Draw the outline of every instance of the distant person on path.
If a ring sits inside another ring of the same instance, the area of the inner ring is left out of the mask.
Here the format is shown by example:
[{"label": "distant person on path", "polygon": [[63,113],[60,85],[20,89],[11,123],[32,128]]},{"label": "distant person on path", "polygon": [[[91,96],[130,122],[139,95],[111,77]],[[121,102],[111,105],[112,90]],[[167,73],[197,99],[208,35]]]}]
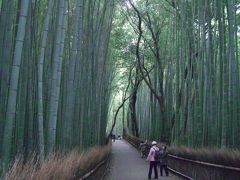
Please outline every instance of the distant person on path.
[{"label": "distant person on path", "polygon": [[156,141],[152,141],[152,146],[150,150],[148,155],[147,160],[148,161],[150,162],[148,177],[148,179],[151,179],[152,169],[153,167],[154,169],[155,179],[158,179],[157,165],[158,163],[155,159],[155,152],[160,150],[159,149],[156,145],[157,145],[157,142]]},{"label": "distant person on path", "polygon": [[122,139],[121,135],[118,135],[118,140],[121,140]]},{"label": "distant person on path", "polygon": [[147,145],[147,140],[145,140],[145,142],[142,141],[139,146],[139,149],[141,154],[141,158],[142,158],[146,155],[143,153],[145,153]]},{"label": "distant person on path", "polygon": [[113,142],[115,142],[116,136],[114,133],[112,136]]},{"label": "distant person on path", "polygon": [[162,149],[161,147],[159,154],[160,152],[160,162],[159,160],[160,166],[160,175],[163,176],[163,168],[167,177],[169,174],[167,166],[168,164],[168,154],[166,146],[162,146]]}]

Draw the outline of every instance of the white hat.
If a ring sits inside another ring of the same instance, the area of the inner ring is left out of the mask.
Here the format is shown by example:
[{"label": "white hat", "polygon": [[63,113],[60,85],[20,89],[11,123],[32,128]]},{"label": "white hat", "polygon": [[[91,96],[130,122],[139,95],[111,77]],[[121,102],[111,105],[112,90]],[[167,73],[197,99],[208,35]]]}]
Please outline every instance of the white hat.
[{"label": "white hat", "polygon": [[156,141],[152,141],[152,145],[156,145],[158,143]]}]

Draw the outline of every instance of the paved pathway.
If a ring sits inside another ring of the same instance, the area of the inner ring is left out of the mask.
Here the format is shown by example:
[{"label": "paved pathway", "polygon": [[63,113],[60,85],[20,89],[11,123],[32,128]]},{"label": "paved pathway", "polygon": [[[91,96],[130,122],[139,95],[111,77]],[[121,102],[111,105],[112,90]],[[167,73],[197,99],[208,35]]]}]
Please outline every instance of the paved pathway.
[{"label": "paved pathway", "polygon": [[[141,158],[139,152],[133,147],[125,141],[123,140],[116,140],[116,141],[111,144],[113,144],[111,161],[110,165],[109,174],[107,178],[105,179],[110,180],[147,180],[147,179],[149,164],[146,160]],[[169,177],[160,177],[157,179],[164,180],[173,180],[180,179],[172,174],[171,173]],[[154,176],[152,172],[152,179],[153,177]],[[158,169],[158,174],[159,172],[159,167]]]}]

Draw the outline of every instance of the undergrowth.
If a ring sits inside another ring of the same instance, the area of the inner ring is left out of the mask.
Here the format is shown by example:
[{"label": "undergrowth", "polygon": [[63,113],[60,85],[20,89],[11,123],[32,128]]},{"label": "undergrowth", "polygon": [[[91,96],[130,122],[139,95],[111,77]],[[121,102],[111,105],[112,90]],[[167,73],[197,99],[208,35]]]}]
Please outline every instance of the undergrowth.
[{"label": "undergrowth", "polygon": [[110,144],[104,147],[96,147],[92,148],[85,152],[73,151],[65,155],[58,153],[53,154],[48,157],[41,165],[37,159],[33,158],[25,163],[21,157],[17,157],[10,168],[1,179],[8,180],[71,180],[78,179],[95,167],[99,163],[106,158],[109,154],[111,150],[111,146]]},{"label": "undergrowth", "polygon": [[194,160],[211,163],[216,164],[224,165],[227,166],[240,167],[240,151],[238,150],[225,149],[209,148],[200,148],[196,149],[182,146],[180,147],[178,147],[172,146],[168,148],[168,150],[170,154],[185,158],[189,159]]},{"label": "undergrowth", "polygon": [[[236,150],[224,148],[226,149],[216,148],[206,148],[208,147],[202,148],[194,148],[183,146],[167,146],[168,152],[173,155],[181,157],[186,159],[195,160],[203,162],[207,162],[209,163],[222,165],[236,167],[240,168],[240,150],[236,149],[234,149]],[[131,138],[138,147],[139,143],[143,141],[139,138],[136,137],[129,134],[126,135]],[[158,146],[160,147],[167,144],[163,143],[159,143]],[[147,143],[148,147],[151,147],[151,141],[147,141],[149,142]]]}]

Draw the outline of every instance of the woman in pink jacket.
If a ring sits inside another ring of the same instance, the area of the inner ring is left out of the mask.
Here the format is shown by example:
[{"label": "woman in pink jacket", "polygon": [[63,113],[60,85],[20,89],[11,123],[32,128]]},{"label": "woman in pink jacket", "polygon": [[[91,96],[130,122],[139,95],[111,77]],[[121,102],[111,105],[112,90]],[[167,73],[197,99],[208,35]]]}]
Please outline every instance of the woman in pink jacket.
[{"label": "woman in pink jacket", "polygon": [[151,179],[152,169],[153,167],[154,169],[155,179],[158,179],[157,165],[157,161],[155,159],[155,152],[160,150],[159,149],[156,145],[157,145],[157,142],[156,141],[152,141],[152,146],[150,150],[148,155],[147,160],[148,161],[150,162],[148,177],[148,179]]}]

